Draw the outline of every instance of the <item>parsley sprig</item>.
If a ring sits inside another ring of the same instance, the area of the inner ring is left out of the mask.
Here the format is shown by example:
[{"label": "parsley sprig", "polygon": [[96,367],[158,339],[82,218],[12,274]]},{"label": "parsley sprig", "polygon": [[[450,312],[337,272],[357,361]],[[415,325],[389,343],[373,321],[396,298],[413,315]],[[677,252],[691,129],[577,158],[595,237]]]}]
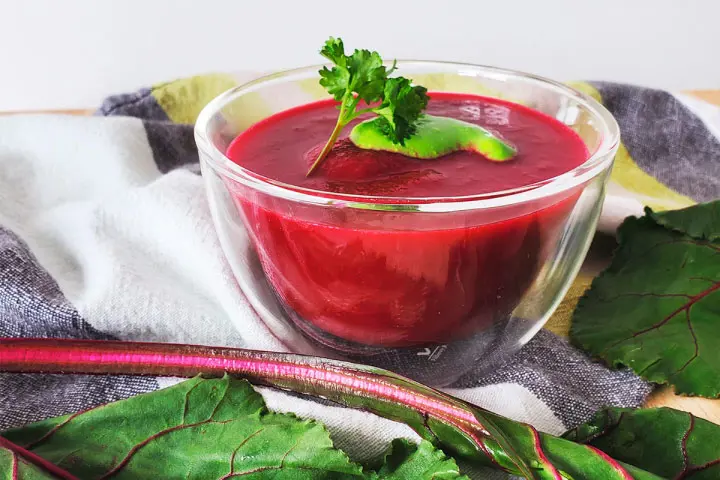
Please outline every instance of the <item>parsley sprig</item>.
[{"label": "parsley sprig", "polygon": [[[338,119],[329,139],[308,172],[308,176],[312,174],[331,150],[345,126],[360,115],[371,112],[382,118],[382,130],[392,142],[400,145],[415,132],[416,124],[428,102],[427,90],[423,86],[412,85],[409,79],[402,77],[389,77],[396,69],[395,61],[389,69],[384,64],[378,52],[357,49],[350,55],[346,55],[342,39],[331,38],[325,44],[320,53],[334,64],[333,68],[323,67],[319,72],[321,77],[320,84],[340,103]],[[373,107],[358,109],[361,100],[367,105],[380,103]]]}]

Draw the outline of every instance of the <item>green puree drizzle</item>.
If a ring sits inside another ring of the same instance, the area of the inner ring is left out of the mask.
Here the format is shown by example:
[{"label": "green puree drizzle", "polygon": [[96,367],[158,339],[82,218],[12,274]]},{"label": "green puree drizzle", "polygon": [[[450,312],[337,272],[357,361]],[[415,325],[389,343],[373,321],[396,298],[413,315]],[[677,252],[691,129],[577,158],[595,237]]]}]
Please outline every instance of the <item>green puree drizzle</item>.
[{"label": "green puree drizzle", "polygon": [[435,159],[458,150],[472,151],[482,155],[489,160],[500,162],[513,158],[516,152],[514,148],[487,130],[477,125],[452,118],[429,115],[425,114],[418,119],[415,132],[401,143],[394,142],[386,133],[382,118],[378,117],[360,123],[354,127],[350,134],[350,140],[360,148],[393,152],[420,159]]}]

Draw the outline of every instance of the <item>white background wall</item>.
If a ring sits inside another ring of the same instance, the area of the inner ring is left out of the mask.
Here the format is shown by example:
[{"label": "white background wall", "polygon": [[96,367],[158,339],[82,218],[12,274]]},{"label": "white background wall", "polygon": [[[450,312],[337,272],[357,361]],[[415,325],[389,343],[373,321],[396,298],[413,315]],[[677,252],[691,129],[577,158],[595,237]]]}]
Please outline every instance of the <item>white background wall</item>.
[{"label": "white background wall", "polygon": [[376,49],[387,57],[438,59],[483,63],[525,70],[559,79],[600,79],[631,82],[670,89],[720,88],[720,0],[410,0],[288,0],[284,1],[258,0],[0,0],[0,110],[94,107],[106,94],[127,91],[171,78],[212,71],[233,70],[270,70],[320,62],[317,50],[328,35],[342,35],[347,46]]}]

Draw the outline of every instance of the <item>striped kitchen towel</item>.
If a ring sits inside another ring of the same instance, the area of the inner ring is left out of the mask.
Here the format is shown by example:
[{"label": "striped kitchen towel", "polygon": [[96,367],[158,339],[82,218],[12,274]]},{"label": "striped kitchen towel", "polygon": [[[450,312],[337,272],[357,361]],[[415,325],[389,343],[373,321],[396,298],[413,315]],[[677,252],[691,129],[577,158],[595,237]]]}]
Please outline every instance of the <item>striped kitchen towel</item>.
[{"label": "striped kitchen towel", "polygon": [[[167,83],[135,93],[110,97],[93,117],[47,116],[0,116],[0,336],[141,340],[231,346],[280,351],[285,349],[258,319],[237,286],[220,250],[208,209],[191,127],[202,107],[214,96],[244,79],[226,75],[208,75]],[[600,227],[611,232],[626,215],[642,214],[642,207],[677,208],[720,197],[720,111],[700,101],[661,91],[608,83],[584,83],[574,85],[603,102],[619,120],[623,138]],[[472,372],[446,390],[486,408],[556,434],[583,421],[602,405],[639,406],[652,388],[629,371],[612,371],[592,361],[566,342],[570,313],[589,279],[581,276],[552,320],[510,363],[487,376]],[[115,376],[101,377],[1,374],[3,388],[0,394],[0,428],[14,427],[38,419],[71,412],[159,388],[174,380]],[[337,445],[359,460],[377,455],[393,437],[417,438],[408,427],[358,411],[349,411],[263,389],[270,408],[318,418],[327,424]],[[260,100],[254,107],[261,116],[265,107]]]}]

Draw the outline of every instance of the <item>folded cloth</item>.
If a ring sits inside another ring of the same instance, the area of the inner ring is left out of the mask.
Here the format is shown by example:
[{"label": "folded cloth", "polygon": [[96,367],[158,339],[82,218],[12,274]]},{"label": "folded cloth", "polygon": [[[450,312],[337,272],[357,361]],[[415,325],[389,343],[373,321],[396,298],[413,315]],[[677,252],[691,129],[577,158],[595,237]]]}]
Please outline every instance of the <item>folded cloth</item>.
[{"label": "folded cloth", "polygon": [[[168,83],[107,99],[94,117],[44,116],[0,116],[0,336],[14,337],[92,338],[189,343],[282,351],[286,348],[265,328],[241,293],[221,252],[208,209],[191,128],[201,108],[214,96],[237,83],[236,76],[208,75]],[[624,143],[617,158],[599,228],[611,232],[626,215],[641,214],[644,204],[657,209],[677,208],[720,197],[720,112],[712,106],[684,96],[632,86],[606,83],[580,83],[573,85],[603,102],[619,120]],[[474,371],[446,389],[450,393],[555,435],[585,420],[601,406],[640,406],[652,387],[629,371],[612,371],[570,346],[566,340],[572,308],[590,279],[581,275],[554,317],[507,365],[486,376]],[[176,380],[146,377],[2,374],[3,389],[0,395],[0,428],[5,428],[158,389]],[[337,445],[359,460],[378,454],[393,437],[418,438],[408,427],[366,413],[313,402],[267,389],[261,389],[271,408],[320,419],[327,424]]]}]

